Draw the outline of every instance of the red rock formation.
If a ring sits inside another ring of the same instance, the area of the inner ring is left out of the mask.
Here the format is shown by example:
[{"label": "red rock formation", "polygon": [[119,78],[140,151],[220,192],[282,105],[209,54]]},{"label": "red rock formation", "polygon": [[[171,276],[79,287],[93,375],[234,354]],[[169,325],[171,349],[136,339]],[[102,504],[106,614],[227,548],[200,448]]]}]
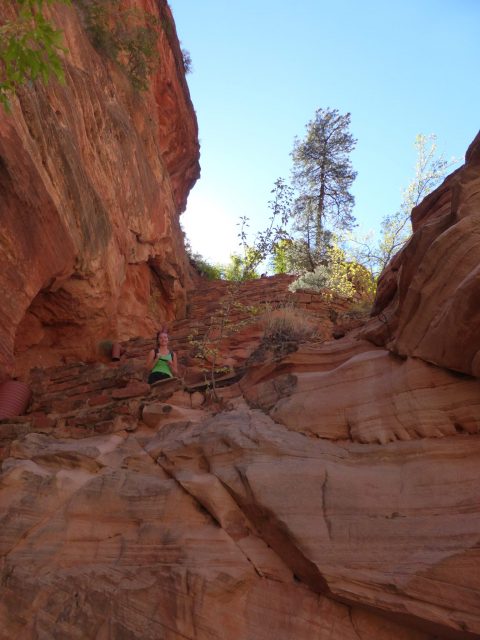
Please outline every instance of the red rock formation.
[{"label": "red rock formation", "polygon": [[480,133],[468,149],[464,165],[450,176],[412,212],[413,236],[407,245],[392,261],[380,279],[378,295],[374,310],[376,318],[366,329],[365,336],[378,344],[384,345],[399,354],[414,356],[447,368],[476,376],[480,376],[480,264],[478,247],[480,243]]},{"label": "red rock formation", "polygon": [[[195,381],[199,373],[189,336],[194,329],[200,338],[217,333],[218,363],[235,368],[240,381],[219,392],[231,409],[214,416],[198,389],[175,379],[152,387],[145,383],[144,359],[153,339],[131,339],[119,363],[89,365],[78,363],[29,373],[34,396],[29,415],[0,422],[0,640],[54,638],[205,640],[473,640],[480,637],[480,503],[480,383],[478,379],[478,304],[479,138],[467,153],[467,162],[415,211],[415,235],[383,276],[373,319],[336,342],[331,338],[349,328],[347,302],[304,293],[287,295],[288,278],[267,278],[237,287],[229,316],[240,331],[218,333],[219,301],[229,285],[200,283],[189,302],[188,317],[173,324],[172,332],[185,379]],[[8,206],[2,244],[8,262],[0,277],[8,292],[0,320],[4,359],[11,357],[16,326],[17,350],[32,344],[27,356],[36,358],[61,338],[65,355],[72,352],[75,326],[84,352],[107,325],[121,335],[150,323],[138,320],[155,276],[165,318],[183,304],[181,242],[174,223],[189,183],[181,175],[196,166],[192,154],[174,156],[178,138],[195,143],[194,123],[159,144],[157,121],[149,121],[146,109],[155,104],[153,88],[142,108],[123,78],[92,51],[70,8],[58,13],[72,51],[67,86],[24,91],[15,105],[17,120],[2,121],[0,179]],[[261,321],[244,325],[248,308],[266,302],[296,301],[318,333],[302,346],[285,336],[264,340]],[[192,117],[178,63],[165,41],[166,77],[166,133],[176,116],[172,95]],[[168,93],[170,77],[177,77],[179,92]],[[18,280],[21,292],[11,295]]]},{"label": "red rock formation", "polygon": [[326,439],[385,444],[399,440],[410,440],[422,437],[434,438],[461,433],[480,433],[480,380],[465,378],[417,359],[401,359],[366,342],[345,339],[334,345],[329,343],[314,347],[302,348],[278,364],[269,362],[249,372],[241,381],[241,386],[247,399],[256,406],[268,411],[274,420],[296,431]]},{"label": "red rock formation", "polygon": [[[272,438],[271,423],[265,416],[234,414],[198,429],[169,426],[156,435],[121,433],[78,440],[63,440],[33,433],[14,445],[11,458],[4,464],[2,502],[6,516],[0,534],[3,582],[0,592],[0,639],[52,636],[67,638],[194,639],[203,640],[313,639],[318,640],[433,640],[434,636],[408,627],[362,607],[332,600],[314,563],[318,561],[303,544],[303,536],[328,554],[327,529],[314,483],[320,487],[325,478],[325,464],[330,465],[330,485],[323,494],[332,520],[333,548],[344,545],[343,518],[333,507],[339,482],[332,467],[346,462],[322,458],[320,444],[312,449],[308,442],[286,432],[288,449],[294,444],[293,458]],[[384,520],[386,529],[400,521],[405,529],[414,525],[411,520],[390,519],[397,506],[376,504],[374,513]],[[283,491],[283,511],[279,511],[268,485],[274,480]],[[300,477],[305,464],[310,485],[301,483],[292,494],[291,481]],[[310,505],[306,513],[286,499],[285,488],[289,483],[288,495]],[[363,567],[374,554],[374,549],[355,570],[359,580],[369,580]],[[257,511],[245,494],[250,488],[258,493]],[[252,438],[258,438],[258,460],[251,459]],[[391,567],[406,555],[401,546],[391,560]],[[200,451],[211,469],[201,468]],[[268,509],[277,509],[279,519],[268,515]],[[339,578],[336,590],[347,590]],[[361,537],[355,539],[361,556]],[[359,583],[351,599],[364,587]],[[369,500],[376,503],[376,496],[370,493]]]},{"label": "red rock formation", "polygon": [[[5,514],[0,531],[3,582],[0,588],[0,638],[37,638],[49,633],[64,637],[233,639],[402,640],[473,639],[480,636],[480,559],[477,552],[480,512],[478,503],[480,394],[478,381],[411,358],[403,359],[352,335],[342,340],[329,340],[336,312],[318,296],[295,294],[306,314],[319,323],[321,340],[311,341],[285,356],[271,341],[259,348],[260,333],[244,334],[242,354],[236,333],[232,335],[237,366],[250,366],[245,377],[224,396],[241,408],[211,417],[195,393],[181,392],[178,380],[150,388],[144,382],[143,358],[151,345],[145,338],[129,341],[119,364],[78,365],[31,372],[34,401],[29,415],[0,424],[1,481],[0,500]],[[171,326],[179,359],[194,367],[187,334],[194,327],[206,329],[225,284],[203,285],[191,299],[190,317]],[[286,299],[285,280],[273,278],[243,285],[235,293],[238,302]],[[246,398],[264,412],[242,405],[240,386]],[[243,323],[242,306],[235,311]]]},{"label": "red rock formation", "polygon": [[65,85],[51,81],[48,87],[38,84],[20,90],[12,103],[12,115],[0,114],[0,289],[6,293],[0,312],[0,372],[21,372],[36,364],[56,363],[60,357],[88,358],[95,354],[101,339],[122,339],[152,332],[159,320],[182,316],[185,311],[185,292],[188,270],[178,218],[185,205],[187,194],[199,174],[197,126],[184,75],[181,53],[170,11],[165,1],[139,0],[128,4],[161,16],[158,44],[159,65],[146,92],[135,93],[123,71],[93,48],[82,26],[77,6],[52,8],[52,18],[65,33]]}]

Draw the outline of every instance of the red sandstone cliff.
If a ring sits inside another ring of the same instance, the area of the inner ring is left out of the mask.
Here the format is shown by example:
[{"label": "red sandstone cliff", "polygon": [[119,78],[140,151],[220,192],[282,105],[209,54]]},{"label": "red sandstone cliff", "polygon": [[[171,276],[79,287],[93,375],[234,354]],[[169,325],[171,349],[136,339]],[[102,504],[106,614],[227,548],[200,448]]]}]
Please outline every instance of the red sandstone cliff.
[{"label": "red sandstone cliff", "polygon": [[189,191],[199,174],[197,124],[184,75],[182,58],[171,13],[165,0],[138,0],[123,4],[160,16],[158,47],[159,65],[145,92],[135,92],[123,71],[93,48],[82,25],[81,15],[76,6],[52,8],[51,16],[65,35],[65,85],[53,81],[46,87],[39,83],[19,91],[10,116],[0,112],[0,288],[3,300],[0,311],[0,374],[24,371],[33,365],[57,362],[60,357],[89,358],[97,352],[99,341],[151,333],[160,320],[184,315],[187,268],[179,219]]},{"label": "red sandstone cliff", "polygon": [[413,236],[403,250],[396,255],[380,278],[374,312],[376,319],[368,326],[365,336],[403,356],[413,356],[462,373],[480,376],[480,261],[479,256],[480,234],[480,136],[479,133],[466,152],[465,164],[446,179],[443,184],[412,211]]}]

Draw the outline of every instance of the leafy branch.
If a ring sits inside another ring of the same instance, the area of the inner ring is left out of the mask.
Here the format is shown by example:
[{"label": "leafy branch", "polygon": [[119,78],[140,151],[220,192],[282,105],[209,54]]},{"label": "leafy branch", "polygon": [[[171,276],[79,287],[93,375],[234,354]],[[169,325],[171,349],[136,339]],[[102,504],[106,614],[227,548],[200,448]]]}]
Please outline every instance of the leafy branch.
[{"label": "leafy branch", "polygon": [[56,3],[70,4],[70,0],[17,0],[18,10],[0,28],[0,102],[6,111],[10,111],[10,100],[20,86],[39,79],[46,83],[53,76],[64,82],[64,74],[61,57],[66,50],[62,44],[62,31],[57,29],[43,14],[44,6]]}]

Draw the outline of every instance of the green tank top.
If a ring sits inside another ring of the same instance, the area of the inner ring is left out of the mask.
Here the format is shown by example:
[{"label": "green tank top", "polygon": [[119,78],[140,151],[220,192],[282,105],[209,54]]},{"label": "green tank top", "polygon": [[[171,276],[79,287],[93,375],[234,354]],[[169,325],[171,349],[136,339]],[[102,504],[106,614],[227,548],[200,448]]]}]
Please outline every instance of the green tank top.
[{"label": "green tank top", "polygon": [[163,373],[171,377],[173,377],[172,373],[169,366],[168,366],[167,362],[171,362],[173,358],[172,352],[165,355],[161,355],[160,357],[152,369],[151,373]]}]

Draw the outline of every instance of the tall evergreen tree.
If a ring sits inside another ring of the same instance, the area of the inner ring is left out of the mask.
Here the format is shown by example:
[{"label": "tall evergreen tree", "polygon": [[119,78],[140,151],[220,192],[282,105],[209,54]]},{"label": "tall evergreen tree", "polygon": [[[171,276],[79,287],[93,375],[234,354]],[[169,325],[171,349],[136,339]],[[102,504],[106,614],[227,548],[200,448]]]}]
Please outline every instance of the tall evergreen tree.
[{"label": "tall evergreen tree", "polygon": [[293,163],[293,184],[298,194],[293,208],[294,228],[300,235],[300,242],[305,252],[305,268],[312,271],[322,260],[330,234],[329,228],[339,230],[347,230],[352,228],[355,222],[352,212],[355,197],[349,192],[356,175],[349,156],[357,143],[349,131],[350,114],[341,115],[337,109],[317,109],[314,119],[306,125],[306,135],[303,140],[295,139],[292,155]]}]

